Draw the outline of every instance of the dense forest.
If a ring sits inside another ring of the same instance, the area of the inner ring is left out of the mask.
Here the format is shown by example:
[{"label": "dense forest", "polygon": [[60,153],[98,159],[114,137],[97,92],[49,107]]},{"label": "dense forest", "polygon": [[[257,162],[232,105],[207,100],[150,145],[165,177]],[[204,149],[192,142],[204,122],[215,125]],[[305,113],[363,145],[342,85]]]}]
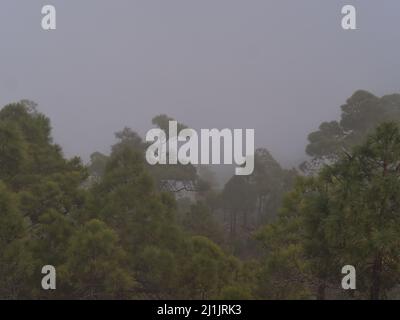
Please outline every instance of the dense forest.
[{"label": "dense forest", "polygon": [[[356,91],[341,108],[341,118],[336,121],[323,122],[318,130],[309,134],[306,150],[309,160],[296,169],[284,169],[265,148],[257,149],[255,156],[255,170],[251,176],[234,176],[221,188],[217,188],[212,171],[207,167],[187,165],[150,166],[145,159],[146,142],[133,129],[125,128],[115,135],[116,141],[108,155],[93,151],[90,163],[85,164],[77,157],[68,160],[63,154],[61,147],[53,142],[50,121],[32,101],[23,101],[5,106],[0,112],[0,299],[384,299],[399,298],[400,252],[400,93],[379,97],[365,91]],[[44,291],[41,286],[41,267],[52,264],[57,269],[57,290]],[[353,265],[357,271],[357,290],[343,290],[341,286],[343,265]],[[153,124],[167,132],[169,118],[166,114],[153,118]]]}]

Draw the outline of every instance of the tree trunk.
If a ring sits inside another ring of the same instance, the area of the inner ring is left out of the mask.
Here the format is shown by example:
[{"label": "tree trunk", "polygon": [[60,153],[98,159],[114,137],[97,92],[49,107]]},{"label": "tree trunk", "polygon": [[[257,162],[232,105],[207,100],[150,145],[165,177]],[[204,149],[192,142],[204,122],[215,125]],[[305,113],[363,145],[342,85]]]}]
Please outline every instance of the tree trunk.
[{"label": "tree trunk", "polygon": [[374,261],[373,265],[372,274],[372,282],[370,294],[370,299],[373,300],[379,300],[381,296],[381,283],[382,263],[382,256],[379,254],[377,254]]},{"label": "tree trunk", "polygon": [[325,282],[321,282],[318,286],[317,295],[317,300],[325,300],[326,296],[326,286]]}]

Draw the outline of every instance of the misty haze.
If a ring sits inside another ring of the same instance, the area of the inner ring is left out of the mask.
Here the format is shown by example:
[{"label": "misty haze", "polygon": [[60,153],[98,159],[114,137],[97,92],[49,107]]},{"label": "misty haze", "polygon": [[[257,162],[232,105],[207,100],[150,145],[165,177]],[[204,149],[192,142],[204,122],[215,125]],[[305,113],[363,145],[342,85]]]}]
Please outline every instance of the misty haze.
[{"label": "misty haze", "polygon": [[[43,0],[1,0],[0,11],[0,299],[309,299],[399,299],[400,205],[400,59],[400,1],[351,1],[357,11],[357,30],[344,30],[341,23],[345,1],[296,0],[84,0],[51,0],[58,15],[55,31],[41,28]],[[170,135],[168,124],[175,120],[179,129],[255,129],[255,147],[251,175],[235,175],[235,165],[150,165],[144,156],[149,146],[145,134],[154,127]],[[50,273],[57,269],[57,290],[50,284],[40,287],[43,267]],[[349,271],[349,287],[341,287],[342,268]],[[350,276],[357,268],[357,291]]]}]

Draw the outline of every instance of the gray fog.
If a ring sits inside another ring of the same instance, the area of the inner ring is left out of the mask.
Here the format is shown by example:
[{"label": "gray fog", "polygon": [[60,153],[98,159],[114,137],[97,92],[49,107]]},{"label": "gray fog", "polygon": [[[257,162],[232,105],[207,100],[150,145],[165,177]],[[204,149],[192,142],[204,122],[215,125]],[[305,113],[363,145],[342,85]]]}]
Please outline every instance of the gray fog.
[{"label": "gray fog", "polygon": [[[356,89],[366,89],[379,96],[400,91],[400,0],[374,1],[266,0],[113,0],[0,0],[0,106],[26,98],[39,103],[39,110],[49,116],[52,122],[55,141],[63,147],[66,156],[80,155],[86,162],[93,151],[109,152],[109,146],[115,142],[114,133],[126,125],[143,135],[152,127],[151,118],[163,112],[194,128],[252,128],[256,130],[256,145],[270,150],[273,156],[285,166],[295,166],[306,157],[304,151],[308,134],[317,128],[321,121],[337,119],[340,114],[340,106]],[[57,10],[57,31],[44,31],[41,27],[41,7],[47,4],[53,4]],[[357,30],[345,31],[341,28],[341,7],[350,3],[357,8]]]}]

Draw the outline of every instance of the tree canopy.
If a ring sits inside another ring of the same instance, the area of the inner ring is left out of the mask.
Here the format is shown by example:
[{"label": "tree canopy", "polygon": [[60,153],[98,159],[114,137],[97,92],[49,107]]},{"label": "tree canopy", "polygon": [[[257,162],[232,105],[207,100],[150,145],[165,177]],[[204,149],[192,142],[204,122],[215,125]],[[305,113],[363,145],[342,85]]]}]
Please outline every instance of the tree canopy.
[{"label": "tree canopy", "polygon": [[[377,97],[365,91],[358,91],[342,107],[341,120],[322,123],[318,130],[310,134],[306,151],[312,158],[306,167],[314,169],[311,175],[303,175],[296,170],[283,168],[266,148],[256,149],[254,172],[248,176],[233,176],[219,189],[211,168],[190,165],[150,166],[145,159],[146,144],[135,131],[127,127],[115,134],[116,141],[109,154],[93,153],[87,165],[78,157],[67,159],[52,138],[50,120],[39,111],[36,104],[27,100],[5,106],[0,112],[0,299],[335,299],[381,299],[398,298],[400,259],[400,136],[400,94]],[[57,270],[57,291],[46,291],[41,288],[41,268],[52,264]],[[357,269],[357,290],[342,290],[342,268],[348,264]],[[168,131],[168,123],[172,118],[162,115],[153,118],[153,124]],[[174,184],[185,186],[184,193],[164,186]]]}]

